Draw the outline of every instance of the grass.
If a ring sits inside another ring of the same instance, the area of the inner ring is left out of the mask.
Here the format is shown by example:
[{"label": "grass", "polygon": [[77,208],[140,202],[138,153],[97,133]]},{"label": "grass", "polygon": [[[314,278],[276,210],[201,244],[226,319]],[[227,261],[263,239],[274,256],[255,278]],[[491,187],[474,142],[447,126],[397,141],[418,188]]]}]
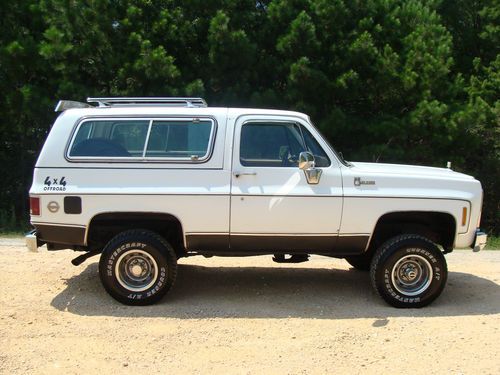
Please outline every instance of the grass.
[{"label": "grass", "polygon": [[500,237],[496,236],[489,236],[488,239],[488,241],[485,249],[488,250],[500,250]]},{"label": "grass", "polygon": [[15,238],[24,237],[24,236],[26,233],[27,232],[19,231],[0,231],[0,237],[5,238]]}]

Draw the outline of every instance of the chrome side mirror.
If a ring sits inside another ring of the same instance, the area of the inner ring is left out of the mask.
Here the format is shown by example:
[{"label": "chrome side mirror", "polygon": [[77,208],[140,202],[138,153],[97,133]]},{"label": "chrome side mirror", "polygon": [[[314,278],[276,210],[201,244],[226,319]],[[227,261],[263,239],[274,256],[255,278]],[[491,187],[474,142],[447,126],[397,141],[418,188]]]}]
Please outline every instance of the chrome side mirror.
[{"label": "chrome side mirror", "polygon": [[308,184],[318,184],[323,170],[315,168],[315,161],[314,156],[311,152],[305,151],[299,154],[299,169],[303,170],[307,180]]},{"label": "chrome side mirror", "polygon": [[299,154],[299,159],[298,163],[299,169],[303,170],[307,170],[315,167],[315,161],[314,157],[312,153],[308,151],[304,151]]}]

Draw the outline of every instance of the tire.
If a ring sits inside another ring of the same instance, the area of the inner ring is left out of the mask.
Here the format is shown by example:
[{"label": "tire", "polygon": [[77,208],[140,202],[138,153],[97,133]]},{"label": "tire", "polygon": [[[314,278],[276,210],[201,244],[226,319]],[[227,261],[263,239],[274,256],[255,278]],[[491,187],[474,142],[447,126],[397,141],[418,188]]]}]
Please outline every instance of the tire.
[{"label": "tire", "polygon": [[447,265],[443,254],[433,242],[419,235],[406,234],[394,237],[383,244],[376,252],[372,262],[370,272],[372,284],[377,293],[390,305],[400,308],[417,308],[426,306],[436,299],[444,289],[447,278]]},{"label": "tire", "polygon": [[177,272],[177,256],[171,245],[160,236],[152,231],[139,229],[125,231],[112,238],[105,247],[101,255],[99,263],[99,275],[104,288],[115,300],[128,305],[148,305],[157,302],[167,293],[174,283]]},{"label": "tire", "polygon": [[354,268],[361,271],[369,271],[370,269],[372,257],[368,254],[362,254],[364,255],[346,257],[345,260]]}]

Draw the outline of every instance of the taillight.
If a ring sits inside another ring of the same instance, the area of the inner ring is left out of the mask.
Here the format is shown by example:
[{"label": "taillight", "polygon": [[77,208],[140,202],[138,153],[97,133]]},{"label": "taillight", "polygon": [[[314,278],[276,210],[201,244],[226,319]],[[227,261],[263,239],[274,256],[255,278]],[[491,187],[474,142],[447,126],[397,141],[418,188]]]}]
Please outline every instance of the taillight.
[{"label": "taillight", "polygon": [[40,198],[38,197],[30,197],[30,214],[33,215],[39,216],[40,214]]}]

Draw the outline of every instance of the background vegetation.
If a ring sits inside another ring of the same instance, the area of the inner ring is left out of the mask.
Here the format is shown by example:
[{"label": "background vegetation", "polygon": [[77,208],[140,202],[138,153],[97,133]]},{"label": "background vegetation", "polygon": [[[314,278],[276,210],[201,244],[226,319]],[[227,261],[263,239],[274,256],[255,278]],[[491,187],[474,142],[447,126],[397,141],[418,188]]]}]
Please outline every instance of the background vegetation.
[{"label": "background vegetation", "polygon": [[451,160],[455,169],[480,178],[486,193],[483,223],[490,232],[498,234],[500,227],[500,193],[496,185],[500,180],[500,8],[498,0],[274,0],[270,1],[230,0],[17,0],[4,2],[0,10],[1,29],[0,36],[0,155],[1,159],[0,230],[6,231],[27,225],[27,195],[37,154],[56,115],[53,110],[58,99],[84,100],[88,96],[156,96],[199,95],[205,97],[210,105],[280,108],[307,112],[331,142],[349,160],[410,163],[440,166]]}]

